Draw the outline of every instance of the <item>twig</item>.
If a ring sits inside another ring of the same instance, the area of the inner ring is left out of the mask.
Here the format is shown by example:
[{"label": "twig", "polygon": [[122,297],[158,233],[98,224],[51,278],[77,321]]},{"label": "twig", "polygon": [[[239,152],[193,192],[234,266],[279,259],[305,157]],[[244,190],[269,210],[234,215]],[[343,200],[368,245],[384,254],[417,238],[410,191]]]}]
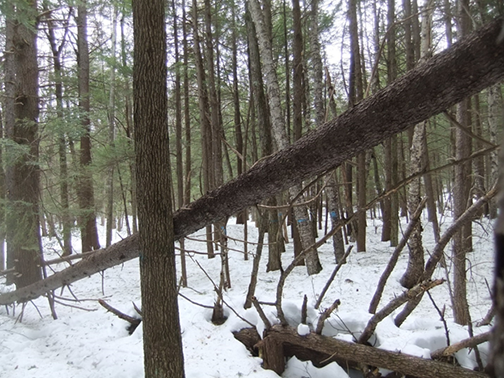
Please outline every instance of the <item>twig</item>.
[{"label": "twig", "polygon": [[320,316],[318,320],[317,325],[315,332],[316,333],[320,335],[322,332],[325,321],[331,314],[341,303],[339,299],[336,299],[330,307],[325,310]]},{"label": "twig", "polygon": [[257,300],[257,299],[255,296],[251,298],[252,303],[257,311],[261,319],[265,325],[265,330],[267,330],[271,329],[272,326],[270,321],[269,320],[266,316],[260,305]]},{"label": "twig", "polygon": [[100,299],[99,298],[98,303],[106,309],[111,312],[115,315],[124,320],[128,322],[132,325],[134,325],[138,326],[139,323],[140,325],[141,319],[133,317],[123,313],[110,305],[103,300],[104,299]]},{"label": "twig", "polygon": [[136,302],[132,302],[134,308],[137,313],[141,316],[142,316],[142,312],[140,308],[134,303]]},{"label": "twig", "polygon": [[[209,309],[213,309],[213,306],[207,305],[202,304],[194,301],[179,292],[178,295],[180,296],[189,302],[200,307],[206,308]],[[136,306],[135,307],[136,309]]]},{"label": "twig", "polygon": [[433,305],[440,316],[440,320],[442,321],[444,326],[447,344],[448,345],[450,345],[450,340],[448,327],[444,316],[445,308],[444,306],[442,312],[436,304],[430,293],[430,292],[427,291],[427,294]]},{"label": "twig", "polygon": [[322,301],[326,293],[334,279],[337,273],[346,261],[353,247],[353,245],[352,245],[347,248],[347,250],[345,254],[341,260],[335,268],[318,298],[316,303],[314,307],[317,309],[319,308]]},{"label": "twig", "polygon": [[374,295],[370,303],[369,308],[369,313],[374,314],[375,313],[382,295],[385,285],[397,262],[400,254],[405,246],[421,215],[424,207],[427,201],[426,197],[421,201],[413,215],[399,243],[396,247],[385,269],[380,278]]},{"label": "twig", "polygon": [[224,300],[222,293],[216,285],[212,279],[206,271],[197,260],[196,260],[190,256],[191,258],[198,266],[203,272],[210,281],[214,287],[214,289],[219,297],[219,298],[236,316],[251,326],[255,328],[255,325],[243,317],[231,306]]},{"label": "twig", "polygon": [[90,312],[98,310],[96,309],[98,308],[90,309],[86,308],[74,305],[73,305],[59,301],[55,299],[54,302],[67,307],[75,308],[81,310]]},{"label": "twig", "polygon": [[496,313],[496,310],[495,305],[492,301],[492,304],[490,308],[484,318],[479,322],[477,324],[478,327],[489,325],[493,319]]}]

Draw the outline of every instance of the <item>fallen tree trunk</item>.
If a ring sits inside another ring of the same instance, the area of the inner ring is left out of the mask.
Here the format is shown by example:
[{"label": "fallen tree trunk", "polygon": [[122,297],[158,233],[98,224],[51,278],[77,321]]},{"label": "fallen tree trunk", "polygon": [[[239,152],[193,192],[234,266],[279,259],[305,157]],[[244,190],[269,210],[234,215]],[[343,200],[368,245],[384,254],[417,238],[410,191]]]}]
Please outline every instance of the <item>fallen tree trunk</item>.
[{"label": "fallen tree trunk", "polygon": [[[302,360],[311,360],[316,366],[324,365],[337,360],[340,364],[346,365],[357,366],[353,363],[361,363],[366,365],[388,369],[406,375],[421,378],[488,378],[489,376],[483,373],[477,372],[446,363],[404,354],[400,352],[392,352],[361,344],[349,342],[311,333],[305,336],[300,336],[294,328],[276,325],[269,330],[267,336],[255,345],[263,359],[263,368],[275,370],[279,375],[283,370],[280,362],[285,357],[295,356]],[[270,355],[266,352],[273,353],[282,353],[281,359],[279,355]]]},{"label": "fallen tree trunk", "polygon": [[[200,198],[174,214],[174,229],[176,239],[183,237],[219,220],[231,216],[244,208],[258,204],[261,200],[276,194],[312,176],[323,174],[363,151],[375,146],[387,138],[439,113],[468,97],[504,79],[504,48],[496,43],[502,24],[502,19],[497,19],[406,74],[389,86],[363,101],[333,120],[308,133],[294,144],[260,161],[244,174]],[[139,256],[138,237],[134,235],[40,282],[0,296],[0,305],[30,300],[52,290]]]}]

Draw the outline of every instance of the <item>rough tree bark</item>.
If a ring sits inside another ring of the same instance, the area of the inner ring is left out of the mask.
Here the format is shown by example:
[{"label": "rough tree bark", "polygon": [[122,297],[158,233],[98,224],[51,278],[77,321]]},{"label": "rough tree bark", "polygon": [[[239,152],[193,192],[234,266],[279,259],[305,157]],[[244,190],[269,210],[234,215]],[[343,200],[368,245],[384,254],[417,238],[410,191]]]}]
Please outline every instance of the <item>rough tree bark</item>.
[{"label": "rough tree bark", "polygon": [[[453,292],[452,299],[453,315],[456,323],[467,326],[470,316],[468,309],[466,279],[466,253],[470,251],[470,236],[472,229],[470,224],[466,224],[455,236],[453,240],[452,260],[453,262]],[[471,176],[471,162],[467,162],[455,165],[454,170],[453,195],[453,217],[456,219],[463,214],[467,207],[470,200],[470,191],[472,183]],[[457,119],[461,127],[455,127],[455,158],[458,160],[467,157],[471,154],[472,144],[471,138],[464,132],[463,128],[471,130],[470,98],[465,98],[457,105]],[[460,20],[458,30],[461,36],[467,35],[471,25],[471,20],[468,13],[469,4],[468,0],[458,0]]]},{"label": "rough tree bark", "polygon": [[[324,366],[333,361],[341,361],[342,365],[347,365],[347,361],[362,363],[395,371],[408,376],[413,376],[421,378],[437,378],[441,377],[452,378],[489,378],[485,373],[476,372],[446,363],[420,358],[405,354],[383,350],[369,346],[336,339],[312,333],[300,337],[296,330],[290,327],[283,327],[276,325],[269,330],[266,337],[255,346],[263,350],[264,364],[265,369],[270,365],[276,372],[282,374],[278,366],[283,362],[283,356],[296,356],[303,360],[312,360],[318,366]],[[272,355],[264,350],[270,343],[276,346],[275,350],[269,350],[277,355]],[[279,358],[278,353],[282,353],[282,359]],[[267,359],[271,357],[271,362]]]},{"label": "rough tree bark", "polygon": [[39,112],[38,97],[38,74],[36,34],[38,23],[36,16],[37,4],[36,0],[31,0],[23,7],[12,8],[12,13],[7,20],[6,50],[10,52],[6,56],[5,88],[6,92],[6,136],[17,149],[11,148],[10,162],[6,167],[6,187],[7,209],[6,220],[8,263],[8,268],[15,267],[15,272],[12,278],[18,289],[34,283],[41,279],[40,259],[41,253],[40,228],[39,220],[40,172],[38,162],[39,146],[38,123]]},{"label": "rough tree bark", "polygon": [[90,121],[89,116],[90,109],[89,68],[89,48],[87,38],[87,7],[86,0],[84,0],[78,6],[78,15],[77,19],[78,33],[78,58],[79,106],[81,113],[81,122],[83,129],[83,134],[80,139],[80,170],[81,168],[77,193],[79,198],[79,204],[81,211],[80,223],[82,246],[82,252],[84,252],[100,248],[96,225],[96,219],[94,205],[94,192],[93,183],[89,166],[92,160],[91,155]]},{"label": "rough tree bark", "polygon": [[161,0],[133,0],[134,59],[133,78],[136,171],[138,180],[138,207],[140,258],[144,359],[145,378],[159,378],[163,377],[184,378],[184,364],[177,296],[178,296],[175,257],[172,206],[168,119],[167,112],[165,2]]},{"label": "rough tree bark", "polygon": [[[449,49],[433,57],[427,62],[404,75],[393,84],[364,100],[337,118],[323,125],[302,137],[298,142],[257,163],[247,172],[176,212],[173,218],[176,239],[192,233],[219,219],[230,216],[245,207],[253,205],[311,176],[320,174],[336,167],[360,151],[373,147],[389,137],[453,106],[463,98],[478,92],[504,78],[504,48],[496,42],[502,26],[502,19],[497,19],[472,35],[456,43]],[[138,256],[139,251],[137,235],[132,235],[104,250],[97,252],[85,260],[34,285],[0,296],[0,305],[33,299],[48,291],[70,283]]]},{"label": "rough tree bark", "polygon": [[[408,242],[409,248],[409,257],[407,269],[400,280],[401,285],[406,288],[411,288],[418,283],[423,272],[424,264],[424,250],[422,242],[422,229],[421,220],[416,223]],[[417,174],[425,170],[426,138],[426,133],[427,121],[424,121],[415,126],[411,143],[409,169],[409,175]],[[426,0],[422,17],[421,48],[421,57],[419,63],[421,64],[428,59],[431,46],[432,3],[432,0]],[[411,218],[421,202],[421,176],[409,183],[408,192],[407,202],[408,210]]]}]

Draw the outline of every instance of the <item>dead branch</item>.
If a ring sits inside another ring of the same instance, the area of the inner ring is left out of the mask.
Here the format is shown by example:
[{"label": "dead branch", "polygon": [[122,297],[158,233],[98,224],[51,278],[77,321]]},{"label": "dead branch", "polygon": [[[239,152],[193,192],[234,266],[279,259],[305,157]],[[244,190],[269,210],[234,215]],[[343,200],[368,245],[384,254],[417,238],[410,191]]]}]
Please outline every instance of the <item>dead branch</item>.
[{"label": "dead branch", "polygon": [[395,266],[398,260],[399,256],[407,242],[419,219],[422,213],[424,207],[427,201],[427,198],[423,198],[415,212],[412,217],[399,243],[396,247],[385,269],[380,278],[374,295],[370,303],[369,309],[369,313],[374,314],[378,306],[380,300],[387,281]]},{"label": "dead branch", "polygon": [[320,335],[322,332],[325,321],[332,313],[341,303],[339,299],[336,299],[330,307],[325,310],[320,316],[318,320],[317,325],[315,332],[315,333]]},{"label": "dead branch", "polygon": [[265,326],[265,330],[269,330],[272,326],[270,321],[269,320],[262,309],[256,297],[252,297],[251,300],[251,301],[259,315]]},{"label": "dead branch", "polygon": [[434,287],[441,284],[446,281],[443,279],[432,280],[434,281],[427,280],[422,282],[413,287],[412,289],[405,291],[400,295],[391,301],[381,310],[377,313],[369,320],[367,325],[359,338],[358,342],[362,344],[366,343],[375,330],[377,325],[381,321],[403,304],[413,298],[415,298]]},{"label": "dead branch", "polygon": [[353,247],[353,245],[352,245],[347,248],[347,250],[345,254],[341,260],[337,265],[333,271],[322,291],[319,296],[315,305],[315,309],[318,309],[326,293],[334,279],[337,273],[346,261]]},{"label": "dead branch", "polygon": [[473,348],[478,345],[490,340],[491,336],[491,330],[480,334],[473,337],[468,338],[444,348],[441,348],[431,353],[432,359],[440,359],[443,357],[447,357],[452,355],[462,349],[467,348]]},{"label": "dead branch", "polygon": [[98,299],[98,303],[102,306],[108,311],[112,313],[121,319],[125,320],[133,326],[135,326],[135,327],[139,325],[141,321],[141,319],[133,317],[123,313],[110,305],[102,299]]},{"label": "dead branch", "polygon": [[[436,267],[444,253],[444,249],[455,233],[467,222],[471,221],[478,212],[481,207],[486,204],[489,200],[495,196],[497,192],[496,187],[493,187],[486,195],[482,197],[472,205],[456,220],[448,228],[435,246],[426,264],[422,279],[423,280],[427,280],[431,278]],[[394,321],[396,326],[399,327],[416,307],[423,297],[423,293],[421,293],[416,297],[411,299],[401,312],[396,317]]]}]

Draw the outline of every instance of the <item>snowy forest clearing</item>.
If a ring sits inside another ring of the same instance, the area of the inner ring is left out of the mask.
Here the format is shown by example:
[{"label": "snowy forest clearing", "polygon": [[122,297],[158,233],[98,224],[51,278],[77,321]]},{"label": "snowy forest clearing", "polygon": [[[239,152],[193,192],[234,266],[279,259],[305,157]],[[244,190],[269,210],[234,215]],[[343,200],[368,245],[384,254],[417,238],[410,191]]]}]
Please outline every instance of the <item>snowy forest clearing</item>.
[{"label": "snowy forest clearing", "polygon": [[[13,316],[12,308],[0,307],[0,377],[26,378],[50,375],[54,378],[117,377],[143,377],[142,325],[130,337],[126,328],[128,324],[100,306],[97,301],[100,297],[116,309],[133,316],[137,315],[133,305],[141,306],[139,268],[137,259],[104,271],[103,277],[98,274],[71,284],[71,291],[80,302],[76,302],[67,288],[55,292],[65,298],[56,305],[58,320],[52,319],[47,300],[43,297],[27,304],[21,321],[17,321],[22,307],[17,305]],[[319,313],[338,299],[342,302],[326,323],[323,334],[350,341],[361,333],[371,316],[368,308],[380,277],[393,251],[388,242],[380,242],[380,231],[369,226],[369,248],[365,253],[352,252],[326,294],[319,310],[312,308],[335,266],[332,245],[330,240],[319,249],[320,260],[324,268],[320,274],[308,276],[304,266],[295,268],[284,285],[283,308],[290,325],[297,327],[300,321],[303,296],[308,296],[308,324],[316,325]],[[276,377],[277,373],[261,368],[261,358],[251,356],[244,346],[234,338],[232,332],[250,326],[225,306],[226,322],[220,326],[211,324],[212,308],[203,308],[179,296],[179,305],[184,351],[186,377]],[[447,345],[445,329],[438,313],[427,295],[400,329],[394,325],[393,315],[378,324],[375,337],[370,340],[373,346],[426,358],[434,351]],[[467,292],[475,335],[488,331],[488,326],[476,327],[476,323],[485,316],[491,305],[489,289],[493,282],[493,233],[491,221],[484,219],[473,224],[473,252],[469,254]],[[254,308],[244,311],[243,307],[252,269],[252,256],[245,262],[242,254],[232,250],[243,250],[243,243],[231,239],[243,240],[243,227],[231,219],[228,224],[231,288],[224,295],[224,301],[243,317],[257,326],[261,335],[264,325]],[[220,257],[210,260],[204,255],[189,253],[192,257],[187,259],[188,288],[181,288],[180,293],[196,303],[212,307],[216,297],[212,284],[196,262],[202,266],[215,283],[219,281]],[[290,378],[347,377],[347,372],[334,363],[317,370],[310,363],[291,358],[282,377]],[[446,306],[445,316],[451,344],[469,337],[468,329],[453,323],[447,282],[429,291],[439,310]],[[279,272],[266,273],[267,251],[266,247],[260,265],[256,296],[260,302],[275,302]],[[404,291],[398,281],[404,272],[408,258],[405,249],[387,284],[378,310]],[[474,351],[462,350],[455,355],[460,365],[471,369],[477,366]],[[426,259],[434,244],[432,229],[423,218]],[[186,239],[187,251],[206,251],[205,244]],[[292,261],[292,242],[282,256],[284,268]],[[262,306],[271,322],[276,322],[275,307]],[[249,222],[249,242],[257,242],[256,228]],[[54,239],[45,243],[45,251],[59,250]],[[488,354],[488,342],[478,347],[484,362]],[[445,270],[438,266],[432,278],[445,278]],[[443,229],[450,225],[452,218],[443,218]],[[249,244],[248,251],[253,254],[256,246]],[[200,230],[193,237],[205,238]],[[60,264],[56,269],[63,269],[68,264]],[[445,251],[449,262],[450,247]],[[58,256],[48,254],[47,260]],[[402,230],[406,227],[403,219]]]}]

